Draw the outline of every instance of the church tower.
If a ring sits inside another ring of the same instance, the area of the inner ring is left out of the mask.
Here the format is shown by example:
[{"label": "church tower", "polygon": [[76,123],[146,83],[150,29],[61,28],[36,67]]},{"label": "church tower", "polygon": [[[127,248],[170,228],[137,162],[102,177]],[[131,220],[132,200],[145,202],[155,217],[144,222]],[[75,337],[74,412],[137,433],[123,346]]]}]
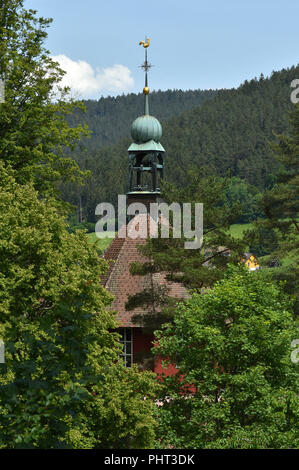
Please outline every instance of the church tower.
[{"label": "church tower", "polygon": [[[149,40],[141,42],[145,49],[145,62],[141,67],[145,70],[144,103],[144,115],[136,118],[131,127],[131,133],[133,141],[128,150],[129,154],[129,190],[127,194],[127,202],[128,206],[132,203],[142,203],[146,210],[135,215],[121,227],[119,227],[117,235],[103,255],[109,266],[102,280],[103,284],[114,296],[112,309],[117,312],[117,319],[120,325],[119,331],[122,336],[123,350],[123,358],[127,367],[136,362],[142,368],[150,368],[158,374],[165,373],[176,373],[175,366],[170,366],[166,372],[162,368],[160,359],[154,359],[151,353],[154,337],[152,333],[145,332],[142,323],[135,320],[149,313],[141,307],[137,307],[132,310],[126,309],[129,298],[155,285],[164,286],[169,289],[169,294],[179,299],[186,295],[186,290],[179,284],[167,281],[165,273],[158,273],[133,276],[130,271],[131,263],[136,262],[144,263],[149,260],[139,252],[139,245],[146,245],[146,238],[142,236],[142,228],[151,224],[158,226],[158,220],[153,220],[150,216],[150,203],[160,203],[160,182],[163,177],[165,151],[160,142],[162,135],[162,127],[158,120],[149,114],[149,100],[148,71],[150,67],[147,58],[147,49],[149,45]],[[131,237],[131,226],[138,227],[138,237]]]},{"label": "church tower", "polygon": [[164,155],[165,151],[160,142],[162,135],[162,127],[159,120],[149,114],[149,95],[150,91],[148,85],[148,72],[152,65],[148,61],[147,53],[150,42],[150,38],[146,41],[142,41],[138,44],[143,45],[145,52],[145,62],[140,66],[144,69],[145,75],[145,85],[143,89],[144,101],[144,114],[138,117],[134,121],[131,128],[131,134],[133,141],[128,150],[129,156],[129,182],[128,203],[135,202],[143,202],[148,207],[151,202],[158,202],[160,191],[160,182],[164,175]]}]

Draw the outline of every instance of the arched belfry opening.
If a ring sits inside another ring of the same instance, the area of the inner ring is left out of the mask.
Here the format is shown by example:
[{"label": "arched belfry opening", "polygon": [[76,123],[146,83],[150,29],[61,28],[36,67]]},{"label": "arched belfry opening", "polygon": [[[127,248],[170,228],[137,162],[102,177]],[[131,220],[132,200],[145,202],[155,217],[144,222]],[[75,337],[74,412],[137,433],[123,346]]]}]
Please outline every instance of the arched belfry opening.
[{"label": "arched belfry opening", "polygon": [[163,177],[164,163],[163,152],[158,150],[151,150],[147,151],[130,151],[129,156],[130,161],[129,168],[129,192],[147,191],[156,193],[160,193],[160,181]]}]

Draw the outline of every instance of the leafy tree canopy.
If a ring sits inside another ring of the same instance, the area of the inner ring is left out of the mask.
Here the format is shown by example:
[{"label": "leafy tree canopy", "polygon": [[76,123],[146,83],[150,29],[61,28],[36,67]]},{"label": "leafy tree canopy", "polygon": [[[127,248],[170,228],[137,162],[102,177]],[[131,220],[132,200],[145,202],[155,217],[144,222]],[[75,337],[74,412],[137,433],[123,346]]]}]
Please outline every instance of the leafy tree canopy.
[{"label": "leafy tree canopy", "polygon": [[73,112],[80,103],[70,100],[66,101],[69,90],[60,88],[59,83],[64,73],[54,61],[50,58],[49,53],[44,47],[44,42],[47,36],[46,30],[52,20],[37,17],[35,10],[27,10],[23,8],[23,0],[2,0],[0,12],[0,76],[5,82],[5,102],[0,104],[0,150],[1,160],[16,170],[15,178],[22,184],[28,181],[33,181],[35,188],[42,193],[57,194],[56,186],[58,181],[82,181],[84,174],[73,159],[64,157],[64,148],[74,148],[82,134],[87,134],[87,128],[77,123],[75,127],[70,127],[66,120],[67,116]]},{"label": "leafy tree canopy", "polygon": [[127,369],[117,360],[121,350],[116,336],[110,331],[117,326],[114,316],[107,308],[111,301],[111,295],[100,285],[100,278],[105,269],[105,262],[99,258],[96,248],[89,244],[83,232],[69,233],[65,222],[51,200],[40,199],[32,183],[20,185],[0,164],[0,337],[5,343],[5,364],[0,365],[0,448],[42,448],[143,447],[153,445],[154,423],[152,416],[152,401],[143,399],[152,395],[156,385],[150,373],[140,374],[135,368]]},{"label": "leafy tree canopy", "polygon": [[[258,272],[249,272],[244,266],[228,268],[225,279],[216,283],[214,287],[203,295],[195,294],[187,302],[179,305],[173,322],[156,333],[158,343],[156,353],[177,365],[182,375],[164,378],[164,395],[170,397],[159,410],[160,421],[159,434],[163,446],[172,445],[190,448],[295,448],[299,445],[297,432],[298,412],[298,366],[291,361],[291,341],[299,336],[292,319],[290,302],[273,282],[260,278]],[[196,391],[194,395],[187,394],[191,384]]]}]

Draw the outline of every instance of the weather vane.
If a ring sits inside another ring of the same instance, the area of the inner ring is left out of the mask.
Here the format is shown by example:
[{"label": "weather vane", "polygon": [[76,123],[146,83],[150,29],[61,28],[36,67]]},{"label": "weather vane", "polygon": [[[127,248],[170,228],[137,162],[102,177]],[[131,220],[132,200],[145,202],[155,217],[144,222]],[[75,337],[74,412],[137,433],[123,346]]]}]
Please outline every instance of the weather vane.
[{"label": "weather vane", "polygon": [[147,74],[148,70],[152,67],[152,64],[149,63],[147,59],[147,48],[149,47],[150,43],[150,38],[145,38],[145,41],[141,41],[140,40],[139,45],[143,45],[143,46],[145,50],[145,60],[143,64],[142,63],[141,68],[143,68],[145,72],[145,86],[143,90],[144,95],[149,93],[148,82],[148,78]]}]

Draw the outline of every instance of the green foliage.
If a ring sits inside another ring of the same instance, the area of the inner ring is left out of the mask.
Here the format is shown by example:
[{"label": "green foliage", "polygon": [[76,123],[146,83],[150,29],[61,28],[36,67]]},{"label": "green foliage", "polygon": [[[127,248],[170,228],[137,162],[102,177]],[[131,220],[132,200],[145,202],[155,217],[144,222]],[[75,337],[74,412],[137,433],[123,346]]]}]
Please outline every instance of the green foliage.
[{"label": "green foliage", "polygon": [[261,226],[262,225],[258,225],[255,229],[253,240],[249,247],[249,251],[254,253],[256,256],[260,257],[268,255],[276,250],[278,246],[278,241],[276,233],[273,229]]},{"label": "green foliage", "polygon": [[[249,272],[244,266],[228,268],[225,279],[216,283],[213,289],[203,294],[194,294],[190,300],[178,306],[173,322],[155,334],[159,345],[155,348],[156,354],[177,365],[180,371],[177,376],[164,378],[164,405],[159,408],[159,433],[161,447],[170,445],[187,448],[297,448],[299,444],[297,431],[298,415],[298,365],[291,362],[291,341],[299,336],[292,319],[290,302],[273,282],[258,272]],[[194,393],[190,395],[191,385]]]},{"label": "green foliage", "polygon": [[286,281],[285,290],[296,298],[295,307],[295,312],[297,315],[299,310],[298,287],[299,272],[298,268],[299,246],[299,229],[298,218],[299,184],[298,169],[299,147],[299,107],[297,104],[290,114],[290,126],[289,133],[285,135],[277,135],[278,141],[273,147],[276,152],[276,159],[280,163],[281,167],[277,177],[277,181],[273,188],[265,192],[261,201],[266,218],[258,220],[255,224],[254,230],[248,233],[247,237],[253,246],[259,246],[261,251],[269,255],[265,261],[271,264],[273,260],[279,260],[281,266],[274,270],[274,274],[277,279]]},{"label": "green foliage", "polygon": [[70,127],[65,119],[78,107],[83,109],[82,104],[71,100],[67,102],[68,90],[59,87],[59,82],[64,73],[50,57],[43,45],[47,35],[46,29],[52,21],[44,18],[37,18],[35,10],[24,10],[23,5],[23,0],[2,0],[0,12],[0,75],[5,81],[5,102],[0,104],[0,148],[1,160],[16,170],[15,177],[21,184],[33,180],[35,188],[43,194],[57,195],[57,181],[75,181],[79,183],[83,181],[85,174],[72,158],[66,158],[64,154],[66,148],[73,149],[82,136],[88,134],[86,126],[78,125]]},{"label": "green foliage", "polygon": [[255,186],[249,184],[237,177],[232,177],[228,186],[224,193],[223,204],[225,207],[232,208],[234,204],[239,203],[242,211],[240,217],[237,222],[242,223],[247,223],[257,219],[259,217],[264,216],[260,207],[260,202],[262,195]]},{"label": "green foliage", "polygon": [[23,9],[23,0],[2,0],[0,12],[0,75],[5,78],[5,103],[0,104],[0,245],[0,337],[5,343],[5,364],[0,366],[0,448],[136,448],[153,446],[154,436],[153,402],[151,398],[157,386],[151,373],[139,374],[136,368],[127,370],[119,358],[121,347],[116,334],[112,332],[117,326],[115,315],[110,311],[111,296],[99,282],[107,266],[84,231],[77,230],[72,234],[60,212],[66,212],[58,198],[57,182],[82,181],[84,174],[73,160],[64,156],[66,148],[72,148],[86,130],[83,126],[70,127],[65,119],[80,103],[66,102],[67,90],[57,90],[59,97],[53,102],[55,89],[63,73],[49,57],[43,45],[50,20],[35,17],[35,11]]},{"label": "green foliage", "polygon": [[5,363],[0,372],[0,448],[119,447],[144,447],[153,445],[154,423],[152,416],[153,402],[143,398],[152,395],[156,386],[151,373],[139,374],[136,369],[128,370],[117,360],[120,352],[120,346],[115,335],[109,331],[117,326],[114,316],[107,308],[112,298],[99,282],[106,266],[94,247],[89,243],[84,232],[68,233],[66,224],[51,200],[40,199],[32,184],[19,185],[1,163],[0,171],[0,336],[5,344]]},{"label": "green foliage", "polygon": [[231,225],[229,230],[232,236],[238,238],[243,238],[244,232],[249,229],[252,228],[252,223],[247,223],[249,224],[233,224]]},{"label": "green foliage", "polygon": [[[178,189],[175,184],[163,183],[162,198],[169,203],[176,202],[181,203],[191,203],[193,218],[195,213],[194,208],[195,203],[203,203],[203,242],[201,248],[195,249],[184,249],[185,238],[153,238],[148,240],[146,245],[141,245],[139,249],[149,260],[144,263],[132,263],[130,270],[133,275],[144,275],[148,274],[153,277],[155,273],[165,272],[167,280],[180,283],[187,288],[199,291],[204,288],[212,286],[216,281],[223,277],[227,263],[238,263],[241,255],[244,251],[245,246],[242,239],[234,237],[230,234],[229,228],[233,221],[240,217],[240,207],[235,203],[230,209],[222,204],[224,193],[230,183],[229,179],[211,176],[206,176],[204,170],[200,172],[194,171],[188,173],[189,183],[188,187]],[[146,316],[136,318],[139,322],[143,320],[147,326],[153,325],[157,328],[162,323],[171,316],[178,299],[171,296],[167,287],[158,285],[153,281],[151,287],[129,298],[126,308],[131,309],[141,306],[146,310]]]},{"label": "green foliage", "polygon": [[90,234],[95,232],[95,224],[90,222],[81,222],[83,223],[79,223],[72,225],[70,225],[69,230],[72,233],[76,232],[78,230],[83,230],[88,231],[86,232]]}]

